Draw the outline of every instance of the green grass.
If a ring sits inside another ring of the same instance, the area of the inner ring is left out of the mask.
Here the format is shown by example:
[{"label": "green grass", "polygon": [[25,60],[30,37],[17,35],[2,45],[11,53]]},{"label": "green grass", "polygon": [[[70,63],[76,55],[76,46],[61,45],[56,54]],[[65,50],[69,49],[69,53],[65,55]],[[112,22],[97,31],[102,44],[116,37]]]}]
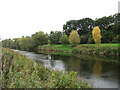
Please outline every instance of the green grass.
[{"label": "green grass", "polygon": [[[51,45],[44,45],[40,47],[44,49],[42,50],[47,50],[47,47],[50,48],[53,48],[51,50],[53,51],[62,52],[69,53],[73,53],[88,54],[96,54],[100,55],[98,54],[103,55],[119,55],[120,53],[119,49],[118,51],[119,47],[117,46],[120,46],[120,44],[115,44],[109,43],[111,44],[105,43],[103,44],[98,44],[100,45],[92,44],[79,44],[75,47],[71,47],[73,46],[69,44],[60,44],[49,46]],[[49,50],[51,49],[48,49]]]},{"label": "green grass", "polygon": [[[89,48],[92,47],[98,48],[103,47],[107,47],[114,48],[118,48],[119,45],[120,47],[120,44],[101,44],[98,46],[95,44],[80,44],[76,46],[81,46],[81,49],[83,45],[83,47],[88,46]],[[74,47],[73,47],[69,44],[64,45],[66,44],[63,44],[59,45],[53,45],[54,48],[60,50],[66,50],[73,51]]]},{"label": "green grass", "polygon": [[[99,46],[112,46],[116,47],[120,46],[120,44],[107,43],[102,43],[104,44],[99,44]],[[80,45],[92,46],[96,46],[96,44],[82,44]]]},{"label": "green grass", "polygon": [[70,44],[65,44],[61,45],[53,45],[54,48],[60,50],[67,50],[72,51],[73,49]]}]

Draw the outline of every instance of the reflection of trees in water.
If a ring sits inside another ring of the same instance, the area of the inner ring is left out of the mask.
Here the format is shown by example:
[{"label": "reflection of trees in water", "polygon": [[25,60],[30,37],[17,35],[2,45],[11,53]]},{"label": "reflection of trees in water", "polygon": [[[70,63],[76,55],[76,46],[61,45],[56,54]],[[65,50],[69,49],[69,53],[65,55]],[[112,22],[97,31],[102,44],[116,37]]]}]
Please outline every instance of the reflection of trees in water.
[{"label": "reflection of trees in water", "polygon": [[93,67],[93,73],[96,77],[100,77],[102,72],[102,65],[101,61],[96,61],[96,62]]},{"label": "reflection of trees in water", "polygon": [[55,55],[51,55],[51,58],[54,60],[60,60],[64,62],[65,67],[67,71],[74,71],[79,72],[80,64],[80,59],[75,57],[69,56]]},{"label": "reflection of trees in water", "polygon": [[79,58],[71,57],[68,63],[70,69],[74,71],[79,72],[80,64],[80,59]]}]

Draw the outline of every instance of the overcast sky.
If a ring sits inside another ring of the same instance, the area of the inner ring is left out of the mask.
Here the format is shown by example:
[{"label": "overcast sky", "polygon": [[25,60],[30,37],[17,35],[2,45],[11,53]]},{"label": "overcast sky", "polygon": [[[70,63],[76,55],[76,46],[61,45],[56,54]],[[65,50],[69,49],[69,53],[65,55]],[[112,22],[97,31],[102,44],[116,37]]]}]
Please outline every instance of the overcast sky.
[{"label": "overcast sky", "polygon": [[65,21],[74,20],[72,19],[76,20],[88,17],[93,19],[102,17],[112,15],[118,12],[118,1],[120,1],[120,0],[0,0],[0,37],[2,37],[2,39],[11,38],[15,38],[25,36],[30,36],[36,32],[41,31],[49,33],[51,31],[62,31],[63,25],[64,24],[67,22]]}]

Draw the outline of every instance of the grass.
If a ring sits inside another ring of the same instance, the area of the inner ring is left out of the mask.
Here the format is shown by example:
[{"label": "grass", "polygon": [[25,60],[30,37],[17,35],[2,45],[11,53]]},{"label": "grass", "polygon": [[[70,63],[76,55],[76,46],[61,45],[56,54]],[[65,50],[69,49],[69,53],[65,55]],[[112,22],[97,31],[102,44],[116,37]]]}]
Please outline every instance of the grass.
[{"label": "grass", "polygon": [[54,48],[60,50],[65,50],[72,51],[73,49],[70,44],[65,44],[61,45],[53,45]]},{"label": "grass", "polygon": [[9,49],[3,48],[2,63],[2,88],[90,88],[91,86],[87,83],[81,79],[79,80],[78,80],[76,72],[56,71],[51,70],[42,66],[41,64],[37,63],[36,62],[31,60],[25,56],[17,52],[15,52]]},{"label": "grass", "polygon": [[59,52],[70,53],[74,53],[87,54],[91,54],[89,55],[93,54],[94,56],[94,54],[103,55],[114,55],[115,56],[120,54],[120,51],[118,49],[120,48],[117,46],[120,46],[120,44],[111,44],[113,43],[108,44],[104,43],[105,44],[98,44],[100,45],[92,44],[79,44],[75,47],[73,47],[69,44],[63,44],[51,45],[53,46],[49,45],[44,45],[39,47],[38,52],[41,48],[45,51],[47,51],[47,49],[50,50],[51,49],[53,51]]},{"label": "grass", "polygon": [[[109,46],[112,47],[110,46],[116,47],[120,46],[120,44],[107,43],[103,43],[98,46]],[[96,46],[96,44],[83,44],[81,45],[92,46]]]}]

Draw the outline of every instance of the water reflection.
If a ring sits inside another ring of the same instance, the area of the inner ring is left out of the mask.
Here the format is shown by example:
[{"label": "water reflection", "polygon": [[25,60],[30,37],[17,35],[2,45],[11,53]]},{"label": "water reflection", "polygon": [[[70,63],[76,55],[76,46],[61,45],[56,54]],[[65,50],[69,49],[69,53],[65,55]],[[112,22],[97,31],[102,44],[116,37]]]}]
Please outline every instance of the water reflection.
[{"label": "water reflection", "polygon": [[40,54],[36,54],[32,52],[27,52],[25,51],[13,50],[19,52],[27,56],[33,60],[39,61],[43,63],[45,67],[49,68],[53,70],[57,70],[64,71],[65,69],[64,63],[60,60],[51,60],[51,55]]},{"label": "water reflection", "polygon": [[[109,62],[111,59],[104,57],[103,58],[98,56],[81,55],[68,56],[58,55],[42,54],[37,54],[30,52],[22,51],[18,51],[21,53],[27,56],[32,59],[43,63],[45,67],[47,67],[54,70],[61,70],[74,71],[78,72],[78,73],[80,77],[84,77],[85,80],[92,83],[94,87],[107,88],[118,88],[118,66],[120,66],[116,63],[113,63]],[[105,59],[108,62],[104,62]]]},{"label": "water reflection", "polygon": [[101,61],[96,61],[95,65],[93,67],[93,73],[96,77],[100,77],[102,72],[102,65]]}]

